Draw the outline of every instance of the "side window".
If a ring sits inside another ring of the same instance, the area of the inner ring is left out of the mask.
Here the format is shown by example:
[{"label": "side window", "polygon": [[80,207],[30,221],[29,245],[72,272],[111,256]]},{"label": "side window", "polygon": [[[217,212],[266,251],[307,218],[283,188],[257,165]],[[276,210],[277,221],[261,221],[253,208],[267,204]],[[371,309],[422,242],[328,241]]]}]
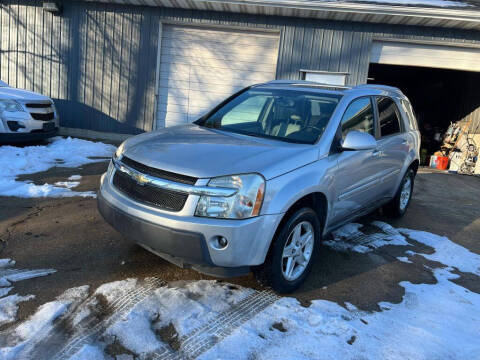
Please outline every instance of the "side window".
[{"label": "side window", "polygon": [[380,136],[383,137],[401,132],[400,124],[399,113],[397,108],[393,100],[387,97],[378,97],[376,98],[378,109],[380,132]]},{"label": "side window", "polygon": [[417,120],[416,119],[413,109],[411,105],[407,100],[403,99],[401,102],[405,112],[408,116],[410,127],[411,130],[418,130]]},{"label": "side window", "polygon": [[342,139],[345,139],[346,134],[350,131],[354,130],[364,132],[375,136],[374,121],[374,114],[371,102],[370,97],[363,97],[354,100],[350,103],[345,112],[343,116],[341,121],[342,133]]}]

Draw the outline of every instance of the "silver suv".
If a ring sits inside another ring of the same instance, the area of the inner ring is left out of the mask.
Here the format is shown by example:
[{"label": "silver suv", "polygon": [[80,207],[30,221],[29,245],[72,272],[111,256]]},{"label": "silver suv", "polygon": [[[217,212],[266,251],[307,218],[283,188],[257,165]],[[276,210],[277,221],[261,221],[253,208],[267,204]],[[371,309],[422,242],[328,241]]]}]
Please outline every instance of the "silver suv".
[{"label": "silver suv", "polygon": [[334,229],[381,206],[392,216],[402,216],[408,207],[419,162],[420,135],[410,103],[399,89],[377,85],[335,88],[310,82],[274,81],[245,88],[226,100],[193,124],[162,129],[130,138],[119,147],[102,179],[98,199],[99,210],[107,222],[127,237],[152,252],[178,265],[216,276],[237,276],[253,270],[256,275],[282,294],[293,291],[305,280],[318,253],[322,237]]}]

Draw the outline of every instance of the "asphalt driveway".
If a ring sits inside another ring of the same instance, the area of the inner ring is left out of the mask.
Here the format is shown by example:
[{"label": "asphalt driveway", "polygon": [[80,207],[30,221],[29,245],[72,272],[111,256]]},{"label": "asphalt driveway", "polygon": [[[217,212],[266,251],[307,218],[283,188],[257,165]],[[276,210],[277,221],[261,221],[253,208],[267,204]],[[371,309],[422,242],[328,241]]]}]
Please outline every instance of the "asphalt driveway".
[{"label": "asphalt driveway", "polygon": [[[88,284],[94,289],[104,283],[129,278],[158,277],[165,281],[207,279],[210,278],[191,270],[180,269],[137,246],[130,243],[103,221],[97,210],[95,198],[32,198],[0,197],[0,235],[2,248],[0,257],[15,259],[19,268],[54,268],[57,272],[39,281],[34,279],[18,282],[14,290],[21,295],[33,294],[36,298],[20,304],[17,320],[22,321],[34,312],[40,305],[52,300],[68,288]],[[399,261],[397,257],[405,256],[406,248],[395,246],[385,246],[370,253],[342,252],[326,247],[307,282],[293,295],[307,306],[313,298],[331,300],[339,304],[350,303],[364,310],[376,310],[380,301],[401,302],[405,290],[399,283],[406,280],[415,283],[435,283],[431,269],[436,265],[418,255],[411,258],[412,264]],[[385,218],[378,212],[362,219],[364,233],[369,234],[372,220],[383,220],[396,227],[423,230],[449,237],[452,241],[480,255],[479,235],[480,231],[480,178],[448,174],[421,169],[417,177],[413,201],[405,217],[394,221]],[[21,176],[19,180],[32,180],[35,184],[53,183],[77,174],[82,176],[78,191],[98,190],[99,176],[106,170],[107,162],[98,162],[75,168],[54,167],[44,172]],[[456,281],[472,291],[480,293],[480,279],[470,274],[462,274]],[[229,281],[243,286],[259,289],[259,285],[251,275]],[[423,244],[413,242],[415,251],[429,252]]]}]

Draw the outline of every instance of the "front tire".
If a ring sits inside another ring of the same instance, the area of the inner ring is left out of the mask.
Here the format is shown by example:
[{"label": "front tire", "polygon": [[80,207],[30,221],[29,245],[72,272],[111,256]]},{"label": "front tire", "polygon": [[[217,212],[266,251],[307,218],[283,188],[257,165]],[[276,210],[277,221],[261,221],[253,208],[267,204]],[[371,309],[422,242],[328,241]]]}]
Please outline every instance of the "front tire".
[{"label": "front tire", "polygon": [[398,190],[395,196],[389,203],[385,205],[383,209],[386,215],[396,218],[400,218],[405,214],[410,203],[413,192],[415,174],[412,168],[408,169],[401,182]]},{"label": "front tire", "polygon": [[315,260],[318,254],[321,240],[321,227],[320,222],[315,212],[309,208],[302,208],[291,215],[285,223],[280,228],[272,244],[266,260],[264,264],[256,268],[254,272],[256,276],[261,282],[265,282],[279,293],[290,293],[296,290],[304,281],[308,275]]}]

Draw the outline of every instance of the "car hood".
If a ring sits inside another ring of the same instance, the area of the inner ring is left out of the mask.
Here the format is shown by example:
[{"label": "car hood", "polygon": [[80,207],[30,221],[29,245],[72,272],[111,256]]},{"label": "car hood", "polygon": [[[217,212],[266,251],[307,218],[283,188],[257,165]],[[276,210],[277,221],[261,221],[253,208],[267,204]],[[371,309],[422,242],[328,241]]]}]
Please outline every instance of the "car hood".
[{"label": "car hood", "polygon": [[19,100],[50,100],[50,98],[48,97],[31,91],[20,89],[9,87],[0,87],[0,99]]},{"label": "car hood", "polygon": [[164,170],[200,178],[208,178],[226,175],[256,172],[262,174],[267,180],[318,160],[318,148],[313,145],[297,144],[247,136],[211,129],[191,124],[189,125],[167,128],[157,131],[136,136],[126,141],[124,149],[124,155],[141,163]]}]

